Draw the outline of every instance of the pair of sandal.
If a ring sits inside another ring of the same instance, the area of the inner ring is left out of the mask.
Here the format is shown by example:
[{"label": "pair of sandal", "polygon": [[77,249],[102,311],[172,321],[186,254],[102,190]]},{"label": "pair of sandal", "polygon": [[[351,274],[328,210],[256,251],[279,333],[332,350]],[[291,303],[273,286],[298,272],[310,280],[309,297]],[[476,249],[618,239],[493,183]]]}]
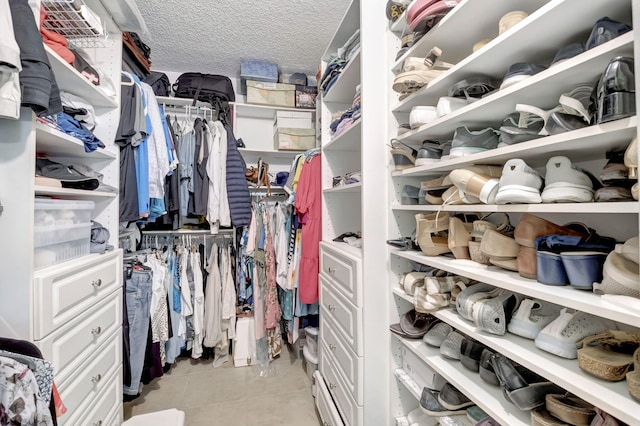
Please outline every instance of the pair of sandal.
[{"label": "pair of sandal", "polygon": [[558,106],[548,110],[525,104],[516,104],[516,113],[509,115],[504,121],[500,129],[500,137],[498,147],[506,146],[528,141],[546,136],[553,135],[585,127],[591,123],[592,115],[588,109],[592,90],[592,86],[581,85],[569,92],[563,94],[559,97]]}]

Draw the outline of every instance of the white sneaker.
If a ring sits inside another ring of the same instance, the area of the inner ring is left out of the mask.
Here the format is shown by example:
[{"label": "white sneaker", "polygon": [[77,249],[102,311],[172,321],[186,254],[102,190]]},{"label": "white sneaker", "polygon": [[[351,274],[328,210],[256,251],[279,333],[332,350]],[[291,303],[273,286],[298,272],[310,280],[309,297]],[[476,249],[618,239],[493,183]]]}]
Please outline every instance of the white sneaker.
[{"label": "white sneaker", "polygon": [[601,333],[611,329],[618,329],[612,321],[582,312],[573,311],[569,312],[568,308],[563,308],[559,316],[545,327],[540,332],[535,339],[535,344],[538,348],[564,358],[571,359],[577,359],[577,345],[583,338]]},{"label": "white sneaker", "polygon": [[416,106],[411,109],[409,120],[411,129],[415,129],[421,126],[433,121],[438,118],[435,107],[431,106]]},{"label": "white sneaker", "polygon": [[592,202],[594,198],[593,182],[587,174],[573,165],[570,159],[564,156],[554,156],[549,159],[546,165],[545,187],[541,195],[543,203],[566,202]]},{"label": "white sneaker", "polygon": [[507,327],[509,332],[528,339],[535,339],[539,332],[552,321],[559,316],[561,308],[559,306],[540,300],[527,298],[522,301],[513,316]]},{"label": "white sneaker", "polygon": [[462,98],[446,97],[440,97],[436,106],[437,116],[440,117],[450,114],[462,108],[468,104],[467,100]]},{"label": "white sneaker", "polygon": [[499,188],[495,200],[496,204],[507,204],[511,203],[518,204],[522,203],[527,204],[542,203],[540,192],[543,186],[543,180],[539,173],[529,166],[522,159],[511,159],[505,163],[499,183]]},{"label": "white sneaker", "polygon": [[639,265],[620,254],[617,251],[611,252],[607,257],[603,267],[603,278],[601,283],[593,283],[593,292],[597,294],[623,295],[636,298],[640,298],[640,269]]}]

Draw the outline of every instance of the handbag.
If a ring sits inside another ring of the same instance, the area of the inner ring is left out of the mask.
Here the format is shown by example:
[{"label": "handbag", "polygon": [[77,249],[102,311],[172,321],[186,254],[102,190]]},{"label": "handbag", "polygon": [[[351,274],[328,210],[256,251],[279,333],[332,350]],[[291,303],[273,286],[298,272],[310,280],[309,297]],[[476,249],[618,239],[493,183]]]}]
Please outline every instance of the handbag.
[{"label": "handbag", "polygon": [[183,98],[193,98],[193,106],[195,106],[197,101],[209,102],[213,105],[215,101],[230,102],[235,102],[235,94],[231,80],[227,76],[209,74],[195,73],[190,72],[181,74],[173,85],[173,90],[176,97]]},{"label": "handbag", "polygon": [[256,189],[258,189],[263,185],[267,187],[267,195],[270,195],[270,187],[271,185],[268,170],[269,165],[260,158],[259,157],[257,167],[252,166],[246,169],[245,176],[247,181],[255,186]]}]

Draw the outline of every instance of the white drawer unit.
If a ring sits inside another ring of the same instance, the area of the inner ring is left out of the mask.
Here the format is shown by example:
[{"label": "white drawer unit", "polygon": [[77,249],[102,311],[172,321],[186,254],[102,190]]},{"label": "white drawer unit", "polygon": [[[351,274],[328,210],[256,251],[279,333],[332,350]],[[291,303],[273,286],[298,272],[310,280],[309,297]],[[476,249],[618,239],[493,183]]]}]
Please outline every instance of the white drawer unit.
[{"label": "white drawer unit", "polygon": [[[62,424],[73,425],[77,424],[88,425],[92,422],[86,422],[86,416],[82,413],[90,407],[97,410],[98,406],[94,402],[98,395],[104,390],[113,385],[112,381],[117,380],[119,394],[121,391],[121,383],[120,378],[122,351],[122,338],[120,333],[113,333],[105,344],[100,346],[93,356],[77,369],[75,374],[60,382],[59,388],[61,397],[68,411],[60,419]],[[104,414],[106,416],[109,412],[108,408]],[[112,405],[114,400],[110,398]]]},{"label": "white drawer unit", "polygon": [[100,306],[96,307],[52,333],[44,339],[36,343],[40,348],[44,357],[52,363],[56,372],[56,380],[63,381],[71,374],[75,373],[80,364],[97,352],[95,351],[116,332],[120,336],[122,312],[122,294],[119,290],[108,296]]},{"label": "white drawer unit", "polygon": [[321,315],[329,315],[347,343],[356,353],[359,357],[363,355],[362,331],[362,308],[356,307],[333,289],[335,286],[333,282],[320,275],[320,297]]},{"label": "white drawer unit", "polygon": [[318,411],[322,422],[322,426],[345,426],[336,407],[322,375],[318,370],[314,374],[314,378],[317,385],[317,392],[315,402]]},{"label": "white drawer unit", "polygon": [[118,402],[122,397],[122,373],[120,369],[117,374],[109,381],[93,403],[88,406],[86,410],[81,416],[82,424],[88,426],[120,426],[123,421],[123,415],[121,407]]},{"label": "white drawer unit", "polygon": [[360,282],[360,260],[348,256],[331,249],[327,244],[321,243],[320,266],[321,274],[332,279],[336,283],[336,288],[352,303],[357,306],[361,306],[362,302],[362,292]]},{"label": "white drawer unit", "polygon": [[86,259],[82,259],[76,262],[67,262],[61,267],[53,267],[42,270],[35,274],[34,281],[34,304],[42,308],[34,312],[34,339],[39,340],[93,306],[122,285],[122,275],[119,271],[118,264],[119,251],[101,256],[90,256]]},{"label": "white drawer unit", "polygon": [[322,350],[322,355],[320,359],[320,370],[326,382],[328,388],[344,421],[345,425],[354,426],[361,426],[363,423],[363,407],[358,405],[351,395],[341,376],[334,360],[330,353],[330,349],[323,345]]},{"label": "white drawer unit", "polygon": [[320,340],[329,351],[332,356],[345,383],[351,394],[359,405],[363,405],[363,358],[357,356],[338,335],[332,322],[327,315],[320,316]]}]

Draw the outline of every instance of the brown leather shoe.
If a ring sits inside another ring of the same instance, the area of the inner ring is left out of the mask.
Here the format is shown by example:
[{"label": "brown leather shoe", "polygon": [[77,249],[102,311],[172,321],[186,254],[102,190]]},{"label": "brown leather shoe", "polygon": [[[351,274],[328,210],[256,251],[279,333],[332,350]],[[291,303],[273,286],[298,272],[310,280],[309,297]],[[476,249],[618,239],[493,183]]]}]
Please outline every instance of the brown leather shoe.
[{"label": "brown leather shoe", "polygon": [[553,223],[542,218],[528,213],[524,213],[515,228],[514,235],[516,242],[522,246],[535,248],[535,241],[537,237],[547,235],[555,234],[577,236],[584,236],[584,234]]},{"label": "brown leather shoe", "polygon": [[536,280],[536,249],[530,247],[520,246],[519,252],[516,258],[519,275],[525,278],[532,279]]}]

